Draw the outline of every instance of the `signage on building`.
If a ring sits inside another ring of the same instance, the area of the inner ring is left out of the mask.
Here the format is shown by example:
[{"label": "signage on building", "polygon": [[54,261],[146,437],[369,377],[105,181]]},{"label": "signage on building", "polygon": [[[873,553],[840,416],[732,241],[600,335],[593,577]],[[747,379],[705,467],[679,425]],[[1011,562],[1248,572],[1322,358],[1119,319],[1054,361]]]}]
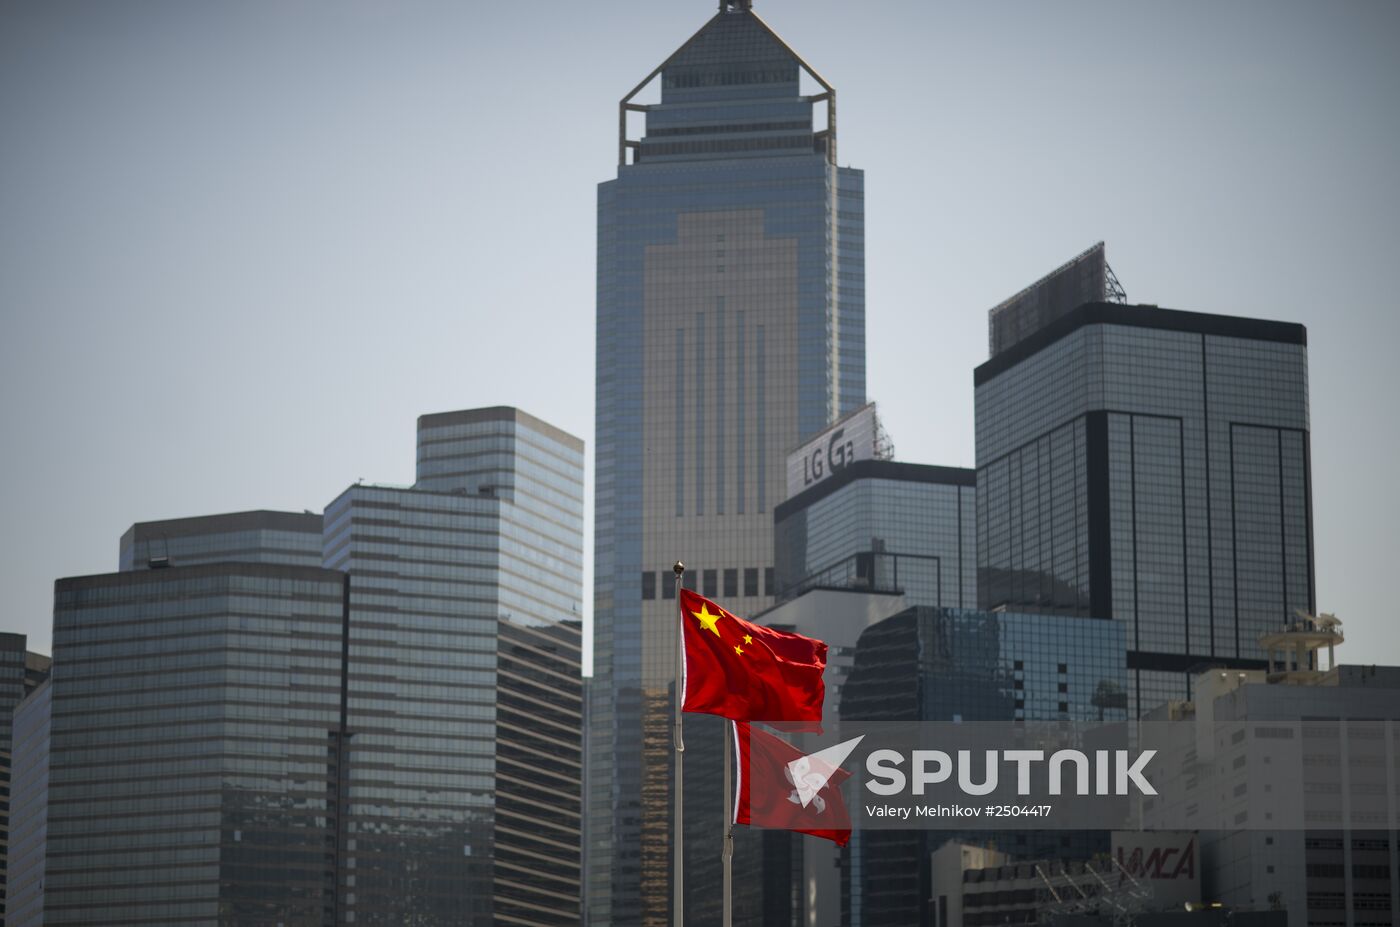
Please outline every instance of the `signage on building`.
[{"label": "signage on building", "polygon": [[1134,880],[1152,889],[1155,904],[1172,906],[1200,900],[1200,864],[1196,833],[1192,831],[1113,831],[1111,844],[1115,870],[1122,881]]},{"label": "signage on building", "polygon": [[787,462],[787,497],[791,498],[804,490],[837,474],[855,461],[877,459],[879,431],[874,403],[870,403],[847,415],[789,454]]}]

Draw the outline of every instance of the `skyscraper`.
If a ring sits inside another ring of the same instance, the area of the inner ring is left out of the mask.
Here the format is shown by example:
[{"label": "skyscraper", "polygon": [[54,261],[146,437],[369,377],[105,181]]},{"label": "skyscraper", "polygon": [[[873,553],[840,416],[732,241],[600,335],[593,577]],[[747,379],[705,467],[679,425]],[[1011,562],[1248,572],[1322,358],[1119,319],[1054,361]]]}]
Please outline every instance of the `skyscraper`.
[{"label": "skyscraper", "polygon": [[26,806],[15,809],[32,822],[34,802],[47,800],[44,846],[42,899],[26,900],[26,911],[42,903],[43,923],[80,925],[265,923],[314,924],[333,922],[336,885],[336,791],[341,775],[336,748],[341,728],[344,575],[314,567],[229,562],[61,579],[56,583],[48,788],[26,788]]},{"label": "skyscraper", "polygon": [[[855,648],[853,664],[840,695],[842,720],[969,723],[1006,722],[1125,721],[1124,627],[1119,623],[1078,617],[913,607],[863,630]],[[846,852],[842,923],[867,927],[909,927],[942,924],[932,905],[930,855],[956,831],[912,830],[902,831],[856,830]],[[1005,831],[976,832],[975,837],[1018,854],[1078,855],[1105,848],[1103,832]]]},{"label": "skyscraper", "polygon": [[979,606],[1125,621],[1134,714],[1171,700],[1188,698],[1189,672],[1206,665],[1262,667],[1259,635],[1282,625],[1298,609],[1315,610],[1311,508],[1306,331],[1297,324],[1093,302],[1071,310],[975,369],[978,516]]},{"label": "skyscraper", "polygon": [[11,812],[9,841],[5,922],[10,927],[33,927],[42,923],[47,826],[51,683],[46,677],[13,711],[13,764],[10,799]]},{"label": "skyscraper", "polygon": [[412,488],[354,484],[326,507],[325,563],[350,575],[347,679],[350,783],[345,814],[343,888],[345,914],[360,923],[526,924],[557,927],[578,922],[581,877],[581,660],[583,441],[515,408],[497,407],[421,416],[418,423],[417,478]]},{"label": "skyscraper", "polygon": [[775,552],[779,593],[786,599],[808,588],[834,587],[900,590],[909,605],[969,607],[976,605],[976,491],[974,470],[879,460],[859,461],[780,504],[775,510]]},{"label": "skyscraper", "polygon": [[[738,594],[725,600],[737,612],[758,612],[772,597],[772,509],[784,496],[784,455],[804,437],[864,403],[863,174],[836,164],[835,91],[741,1],[730,2],[621,101],[618,176],[598,187],[595,652],[590,728],[588,916],[593,925],[665,923],[670,906],[670,728],[677,616],[669,565],[679,557],[692,567],[697,588],[715,594],[732,574]],[[640,103],[640,92],[659,78],[659,102]],[[628,118],[644,118],[644,133],[634,141],[628,134]]]},{"label": "skyscraper", "polygon": [[301,565],[310,528],[320,538],[321,517],[259,512],[133,526],[122,549],[125,572],[60,580],[56,585],[54,638],[58,672],[22,713],[28,743],[49,743],[47,779],[37,753],[24,778],[24,910],[53,924],[323,924],[370,923],[573,925],[580,919],[582,442],[516,409],[491,408],[424,416],[419,420],[418,482],[414,487],[351,486],[328,507],[321,540],[326,567]]},{"label": "skyscraper", "polygon": [[50,661],[48,657],[27,651],[27,638],[24,634],[0,633],[0,923],[4,923],[4,916],[7,909],[7,890],[11,840],[11,790],[13,763],[13,712],[22,699],[47,677]]}]

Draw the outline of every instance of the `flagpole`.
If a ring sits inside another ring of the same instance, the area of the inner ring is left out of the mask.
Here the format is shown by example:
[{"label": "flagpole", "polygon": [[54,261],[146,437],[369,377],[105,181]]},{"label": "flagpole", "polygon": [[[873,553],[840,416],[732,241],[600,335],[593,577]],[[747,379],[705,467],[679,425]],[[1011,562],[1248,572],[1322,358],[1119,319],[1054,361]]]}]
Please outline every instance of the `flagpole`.
[{"label": "flagpole", "polygon": [[722,927],[732,927],[732,872],[734,799],[732,783],[733,742],[736,728],[733,720],[726,720],[724,727],[724,774],[723,778],[724,800],[724,808],[722,862]]},{"label": "flagpole", "polygon": [[684,923],[683,762],[684,746],[682,726],[683,681],[684,671],[684,609],[680,594],[684,572],[684,563],[678,560],[673,566],[678,610],[675,687],[674,735],[675,759],[674,796],[674,816],[672,840],[673,868],[673,881],[672,922],[675,927],[683,927]]}]

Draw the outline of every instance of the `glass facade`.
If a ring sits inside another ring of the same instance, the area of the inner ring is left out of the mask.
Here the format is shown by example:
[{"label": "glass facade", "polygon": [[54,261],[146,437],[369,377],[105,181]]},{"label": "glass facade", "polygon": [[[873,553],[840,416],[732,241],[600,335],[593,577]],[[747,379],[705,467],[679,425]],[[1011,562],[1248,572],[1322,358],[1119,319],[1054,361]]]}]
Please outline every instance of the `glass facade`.
[{"label": "glass facade", "polygon": [[1260,666],[1259,634],[1276,628],[1297,609],[1314,610],[1306,334],[1298,325],[1100,303],[1082,306],[976,369],[979,606],[1123,620],[1128,628],[1128,657],[1138,714],[1171,699],[1188,699],[1188,671],[1210,663]]},{"label": "glass facade", "polygon": [[46,860],[43,886],[43,923],[101,925],[327,923],[334,905],[336,741],[341,727],[341,662],[344,576],[315,568],[229,563],[58,580],[56,585]]},{"label": "glass facade", "polygon": [[579,920],[581,753],[582,442],[516,409],[494,408],[422,416],[418,428],[418,482],[413,489],[352,485],[325,512],[325,565],[350,574],[347,680],[348,784],[342,887],[345,921],[372,924],[574,924]]},{"label": "glass facade", "polygon": [[[772,601],[772,509],[783,497],[785,455],[798,441],[865,402],[863,174],[835,164],[834,90],[821,96],[828,125],[814,124],[813,99],[800,90],[802,63],[743,3],[722,10],[659,68],[660,102],[642,105],[625,100],[623,113],[643,111],[646,134],[638,141],[619,140],[625,163],[598,190],[595,649],[590,727],[588,919],[594,926],[670,922],[670,727],[676,620],[670,565],[679,558],[697,570],[697,580],[737,590],[724,604],[740,613],[754,613]],[[698,867],[715,855],[708,846],[694,854]],[[719,736],[692,741],[718,751]]]},{"label": "glass facade", "polygon": [[866,629],[860,636],[851,670],[841,695],[841,718],[851,720],[884,721],[912,720],[963,723],[1013,721],[1127,721],[1126,626],[1121,622],[1048,615],[914,607]]},{"label": "glass facade", "polygon": [[0,633],[0,923],[3,923],[6,906],[10,835],[12,748],[12,712],[39,680],[32,678],[30,666],[36,658],[46,664],[48,659],[26,652],[26,635],[14,633]]},{"label": "glass facade", "polygon": [[318,514],[269,511],[245,512],[137,523],[121,536],[119,567],[122,572],[172,566],[186,566],[229,561],[271,563],[318,567],[321,562],[322,517]]},{"label": "glass facade", "polygon": [[[840,701],[842,719],[870,721],[936,721],[966,723],[1005,721],[1127,721],[1126,627],[1121,622],[1066,616],[915,607],[867,628],[860,637]],[[852,927],[902,927],[929,922],[927,901],[932,895],[929,855],[957,833],[940,831],[857,831],[841,861],[845,884],[842,923]],[[973,839],[1021,855],[1083,858],[1107,847],[1098,832],[982,832]]]},{"label": "glass facade", "polygon": [[774,512],[775,556],[779,597],[786,599],[818,587],[903,592],[907,604],[940,607],[973,607],[976,603],[976,471],[873,460],[857,463],[779,505]]},{"label": "glass facade", "polygon": [[8,876],[5,913],[5,923],[13,927],[37,927],[43,923],[43,891],[47,831],[51,684],[45,679],[15,710],[13,716],[13,734],[14,760],[9,801],[11,810],[8,852]]},{"label": "glass facade", "polygon": [[[61,580],[56,591],[47,845],[43,852],[44,922],[54,924],[341,925],[574,925],[580,919],[582,742],[581,647],[583,443],[515,409],[493,408],[424,416],[419,421],[419,475],[432,489],[352,486],[328,507],[320,542],[325,568],[267,562],[286,548],[264,532],[270,550],[209,541],[204,549],[249,558]],[[199,536],[226,539],[245,529],[212,516]]]}]

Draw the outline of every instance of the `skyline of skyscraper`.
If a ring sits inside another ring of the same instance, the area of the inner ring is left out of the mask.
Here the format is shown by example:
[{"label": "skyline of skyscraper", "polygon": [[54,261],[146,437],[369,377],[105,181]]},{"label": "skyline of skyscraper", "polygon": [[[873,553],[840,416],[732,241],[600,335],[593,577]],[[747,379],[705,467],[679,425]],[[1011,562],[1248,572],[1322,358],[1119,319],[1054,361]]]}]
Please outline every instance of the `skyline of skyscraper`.
[{"label": "skyline of skyscraper", "polygon": [[[25,922],[89,924],[425,922],[486,925],[497,921],[552,927],[578,923],[581,886],[583,443],[516,408],[496,407],[421,416],[415,486],[352,485],[320,515],[259,511],[136,524],[123,537],[120,572],[57,581],[54,642],[61,667],[40,702],[24,705],[25,742],[53,747],[26,760],[23,861]],[[303,564],[312,541],[325,566]]]},{"label": "skyline of skyscraper", "polygon": [[1188,673],[1208,663],[1257,668],[1263,656],[1256,639],[1290,619],[1297,608],[1315,612],[1306,331],[1297,324],[1106,303],[1088,303],[1064,315],[976,368],[979,606],[1126,621],[1135,713],[1188,696]]},{"label": "skyline of skyscraper", "polygon": [[[737,591],[725,604],[739,612],[759,612],[774,595],[772,508],[784,498],[784,455],[803,438],[865,402],[863,174],[836,164],[835,91],[742,2],[728,3],[621,101],[618,176],[598,186],[595,568],[594,583],[595,651],[590,722],[588,918],[593,925],[664,924],[671,908],[671,727],[677,616],[669,565],[680,558],[694,571],[694,587],[717,594],[723,583]],[[723,741],[697,736],[688,755],[698,764]],[[659,77],[660,102],[636,103],[640,91]],[[644,117],[644,133],[635,141],[626,132],[630,114]]]},{"label": "skyline of skyscraper", "polygon": [[[583,443],[513,408],[423,416],[412,487],[356,483],[318,515],[258,511],[138,524],[122,538],[120,574],[68,579],[70,631],[114,601],[136,611],[159,599],[162,620],[202,620],[180,584],[210,578],[236,632],[247,597],[264,597],[294,643],[289,657],[277,632],[226,662],[209,700],[276,703],[280,684],[263,667],[295,664],[297,637],[321,638],[281,579],[324,587],[328,566],[342,572],[338,720],[327,732],[322,769],[305,780],[313,743],[302,726],[234,734],[244,754],[225,758],[253,811],[231,815],[228,795],[189,795],[195,813],[220,814],[217,898],[234,919],[288,911],[296,918],[571,924],[580,895],[589,924],[667,923],[671,912],[671,712],[675,606],[669,561],[686,559],[686,584],[756,614],[787,588],[847,562],[876,589],[907,588],[911,605],[980,605],[995,612],[916,609],[860,681],[867,691],[908,682],[934,638],[1008,642],[973,681],[948,673],[947,708],[973,686],[986,704],[1027,717],[1023,688],[1036,682],[1045,716],[1084,708],[1071,656],[1102,662],[1110,636],[1128,634],[1130,652],[1110,668],[1132,676],[1135,709],[1175,694],[1202,660],[1252,665],[1240,647],[1280,604],[1315,608],[1305,342],[1279,323],[1177,314],[1081,319],[1076,306],[1112,296],[1101,244],[1065,266],[1085,274],[1052,293],[1049,276],[1001,305],[1007,332],[976,376],[993,404],[990,444],[1042,427],[1060,400],[1093,381],[1082,421],[1052,425],[983,465],[980,415],[977,470],[901,474],[939,490],[891,489],[897,464],[861,467],[798,501],[773,490],[783,451],[865,400],[863,174],[836,165],[835,91],[753,15],[750,0],[721,0],[719,14],[621,102],[618,178],[598,186],[596,679],[578,679],[581,628]],[[741,849],[759,849],[737,899],[741,923],[797,924],[801,838],[774,832],[740,837]],[[718,766],[709,738],[693,739],[686,788],[700,803],[705,855],[692,869],[685,902],[693,927],[716,917],[714,823]],[[1218,656],[1216,543],[1212,405],[1227,408],[1233,656]],[[51,685],[14,722],[36,752],[25,782],[47,809]],[[926,846],[911,854],[867,857],[861,872],[897,882],[911,907],[926,901]],[[942,531],[936,552],[892,550],[851,511],[878,505],[908,539],[932,522]],[[26,817],[26,910],[42,916],[47,817]],[[156,885],[208,908],[210,858],[168,853],[191,873]],[[61,861],[55,922],[86,922],[72,843]],[[1200,404],[1205,515],[1191,509],[1196,435],[1179,402]],[[90,720],[60,691],[60,764],[74,769],[74,719]],[[97,630],[76,658],[115,666],[120,644]],[[1030,647],[1059,674],[1031,680],[1009,654]],[[1198,384],[1167,334],[1200,335]],[[102,891],[117,886],[131,909],[155,896],[123,895],[122,861],[108,851]],[[172,684],[147,705],[152,715],[180,711],[191,698]],[[120,748],[141,756],[157,744],[154,720]],[[1203,563],[1209,655],[1195,645]],[[290,713],[326,714],[323,685],[304,703],[292,698]],[[146,680],[121,678],[116,698],[144,699]],[[138,789],[139,761],[118,770],[117,786]],[[292,744],[287,769],[265,769],[280,742]],[[87,807],[91,820],[130,810],[112,801]],[[194,742],[193,753],[231,752],[225,741]],[[660,83],[660,103],[635,102],[651,80]],[[90,819],[64,820],[58,846]],[[86,666],[85,696],[99,690],[98,672]],[[178,641],[161,660],[189,658]],[[316,840],[333,852],[311,865]],[[1083,327],[1091,346],[1067,348]],[[461,736],[468,749],[438,748]]]}]

